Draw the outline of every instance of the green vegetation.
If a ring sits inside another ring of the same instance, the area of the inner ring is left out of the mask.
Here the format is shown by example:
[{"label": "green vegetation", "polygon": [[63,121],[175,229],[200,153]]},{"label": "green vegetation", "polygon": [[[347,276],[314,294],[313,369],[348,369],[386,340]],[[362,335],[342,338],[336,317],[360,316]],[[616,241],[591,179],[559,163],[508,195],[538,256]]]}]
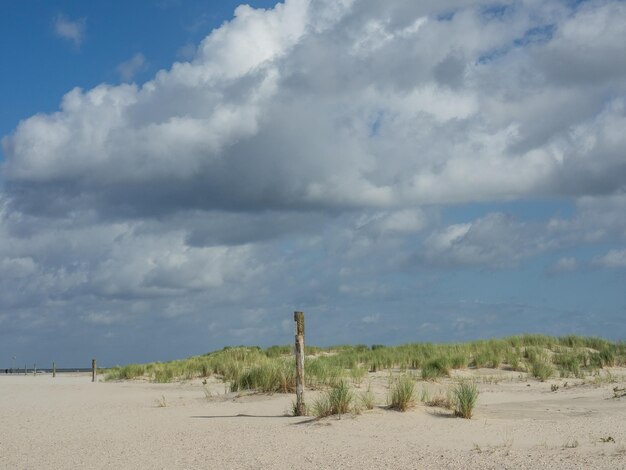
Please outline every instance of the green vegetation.
[{"label": "green vegetation", "polygon": [[445,377],[449,376],[450,372],[448,367],[446,358],[442,357],[437,357],[426,362],[422,368],[421,375],[424,380],[434,380],[438,378]]},{"label": "green vegetation", "polygon": [[551,377],[554,371],[551,357],[544,351],[537,348],[529,348],[526,350],[526,354],[528,361],[528,370],[532,377],[536,378],[543,382],[544,381]]},{"label": "green vegetation", "polygon": [[363,391],[359,397],[361,404],[366,410],[370,410],[374,408],[375,404],[375,396],[371,389],[371,385],[368,385],[368,387],[364,392]]},{"label": "green vegetation", "polygon": [[119,366],[108,371],[107,380],[128,380],[143,376],[146,371],[145,365],[140,365],[132,364],[123,367],[119,367]]},{"label": "green vegetation", "polygon": [[395,380],[391,387],[389,401],[390,408],[404,412],[415,404],[415,381],[410,377],[405,375],[400,377]]},{"label": "green vegetation", "polygon": [[476,404],[479,392],[475,384],[471,382],[464,381],[457,384],[453,391],[455,399],[455,415],[467,419],[471,419],[475,405]]},{"label": "green vegetation", "polygon": [[[626,344],[610,342],[601,338],[573,336],[556,337],[527,334],[505,338],[446,344],[418,343],[395,346],[371,345],[344,345],[327,348],[306,346],[305,371],[306,386],[310,389],[329,390],[349,381],[358,388],[368,372],[390,371],[401,372],[413,371],[416,376],[429,381],[449,376],[452,370],[470,368],[500,368],[525,372],[540,380],[546,380],[558,372],[558,376],[582,378],[597,373],[604,367],[626,365]],[[268,393],[292,393],[295,386],[295,364],[291,346],[270,346],[264,350],[258,347],[229,347],[203,355],[170,362],[120,366],[107,370],[106,380],[121,380],[140,379],[158,382],[189,380],[214,376],[227,383],[231,391],[253,390]]]},{"label": "green vegetation", "polygon": [[258,365],[252,366],[233,377],[230,385],[231,391],[250,390],[256,390],[260,392],[271,393],[275,392],[288,393],[295,391],[296,382],[294,361],[287,360],[282,358],[276,361],[266,361]]},{"label": "green vegetation", "polygon": [[317,418],[321,418],[333,415],[339,415],[346,414],[352,411],[357,411],[354,406],[355,401],[355,397],[348,383],[342,380],[333,386],[314,402],[313,407],[313,413]]}]

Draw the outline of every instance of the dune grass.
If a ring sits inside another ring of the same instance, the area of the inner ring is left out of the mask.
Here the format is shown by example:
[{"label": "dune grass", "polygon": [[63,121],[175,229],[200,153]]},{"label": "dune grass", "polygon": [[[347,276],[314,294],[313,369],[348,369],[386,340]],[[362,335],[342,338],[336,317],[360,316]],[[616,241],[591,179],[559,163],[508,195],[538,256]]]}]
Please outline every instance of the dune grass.
[{"label": "dune grass", "polygon": [[[326,348],[307,346],[305,350],[305,380],[307,388],[326,390],[348,380],[356,387],[360,386],[367,372],[416,370],[423,380],[430,381],[449,376],[452,370],[468,368],[499,368],[526,372],[539,380],[546,380],[558,372],[559,376],[583,378],[605,367],[626,365],[626,344],[611,342],[601,338],[568,335],[561,337],[527,334],[505,338],[446,344],[416,343],[395,346],[371,345],[343,345]],[[292,393],[295,386],[295,364],[291,346],[284,345],[265,348],[243,346],[226,348],[203,355],[175,361],[119,366],[107,370],[106,380],[122,380],[141,379],[157,382],[183,381],[214,376],[227,383],[232,391],[253,390],[268,393]]]},{"label": "dune grass", "polygon": [[375,405],[375,396],[371,389],[371,383],[365,391],[360,394],[359,397],[360,402],[364,409],[369,410],[373,409]]},{"label": "dune grass", "polygon": [[350,387],[347,381],[341,380],[333,386],[314,402],[313,407],[313,413],[318,418],[323,418],[328,416],[345,414],[358,410],[355,406],[355,396]]},{"label": "dune grass", "polygon": [[285,359],[281,359],[277,361],[266,361],[258,365],[254,365],[238,374],[234,377],[230,384],[231,391],[252,390],[269,393],[277,392],[286,393],[294,392],[296,383],[295,365],[295,361]]},{"label": "dune grass", "polygon": [[479,394],[477,387],[473,382],[463,381],[454,386],[453,393],[455,400],[455,415],[467,419],[471,419]]},{"label": "dune grass", "polygon": [[431,359],[425,363],[421,370],[421,375],[422,379],[427,380],[435,380],[439,378],[446,377],[450,375],[448,364],[448,362],[445,357],[436,357],[438,358]]},{"label": "dune grass", "polygon": [[390,389],[389,406],[392,409],[405,412],[415,404],[415,381],[410,377],[405,375],[396,379],[392,384]]},{"label": "dune grass", "polygon": [[527,359],[527,369],[531,376],[538,379],[543,382],[552,376],[554,372],[553,363],[553,359],[548,352],[536,347],[525,349],[525,355]]}]

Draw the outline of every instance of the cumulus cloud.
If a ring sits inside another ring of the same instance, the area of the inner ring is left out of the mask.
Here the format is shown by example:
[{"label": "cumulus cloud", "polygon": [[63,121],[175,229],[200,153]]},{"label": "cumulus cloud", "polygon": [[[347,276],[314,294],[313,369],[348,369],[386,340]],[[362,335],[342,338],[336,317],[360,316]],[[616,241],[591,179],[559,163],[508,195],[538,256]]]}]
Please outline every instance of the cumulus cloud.
[{"label": "cumulus cloud", "polygon": [[86,27],[86,19],[82,18],[74,20],[71,20],[64,15],[60,14],[55,17],[53,24],[55,34],[64,39],[71,41],[77,49],[81,46],[85,35]]},{"label": "cumulus cloud", "polygon": [[[75,88],[62,97],[58,112],[27,117],[2,142],[6,158],[2,165],[0,270],[4,275],[2,303],[33,313],[35,306],[51,313],[70,298],[83,307],[78,320],[106,325],[112,302],[131,315],[144,315],[153,308],[172,317],[214,309],[225,312],[237,302],[251,307],[275,297],[298,298],[317,306],[330,304],[336,295],[391,297],[397,288],[371,279],[377,275],[417,265],[511,267],[548,250],[611,239],[625,239],[626,143],[626,59],[620,46],[626,42],[626,4],[617,1],[572,3],[525,1],[495,9],[486,1],[453,1],[287,0],[270,10],[238,6],[232,19],[210,33],[201,43],[180,51],[181,60],[142,83],[102,84],[86,90]],[[442,220],[448,207],[540,199],[571,200],[575,213],[545,221],[525,220],[498,209],[460,220]],[[79,46],[84,37],[85,20],[55,19],[55,33]],[[146,62],[139,53],[117,68],[123,81],[131,81]],[[601,266],[619,262],[619,250],[596,260]],[[575,267],[568,256],[558,261],[555,270]]]},{"label": "cumulus cloud", "polygon": [[[233,20],[213,32],[199,45],[192,61],[179,62],[142,85],[99,86],[89,90],[74,89],[64,97],[58,113],[27,118],[5,142],[7,184],[21,210],[31,210],[52,193],[62,212],[85,206],[125,213],[169,212],[191,207],[199,209],[301,209],[390,208],[409,204],[467,202],[556,195],[579,196],[610,193],[623,187],[626,169],[622,159],[624,114],[623,54],[610,52],[626,38],[622,21],[626,7],[620,3],[584,4],[572,10],[561,3],[525,3],[496,17],[479,4],[451,2],[431,9],[405,2],[383,7],[367,2],[314,2],[291,0],[268,11],[240,6]],[[124,79],[129,80],[143,61],[140,54],[119,67]],[[557,72],[553,65],[560,60],[571,62],[567,78]],[[585,71],[600,68],[603,81],[585,79]],[[578,54],[578,44],[584,44],[589,54]]]}]

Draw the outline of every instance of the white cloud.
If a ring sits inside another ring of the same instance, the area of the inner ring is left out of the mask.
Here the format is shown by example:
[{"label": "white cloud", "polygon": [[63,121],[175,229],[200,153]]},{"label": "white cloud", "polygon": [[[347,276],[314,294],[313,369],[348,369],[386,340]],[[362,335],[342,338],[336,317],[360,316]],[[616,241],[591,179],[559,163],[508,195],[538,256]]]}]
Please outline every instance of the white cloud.
[{"label": "white cloud", "polygon": [[[570,82],[548,67],[560,57],[575,57],[572,40],[598,52],[607,73],[622,78],[621,60],[607,44],[622,44],[626,34],[617,19],[626,7],[617,3],[594,4],[571,11],[559,3],[521,5],[501,18],[486,18],[482,9],[470,3],[454,3],[431,9],[402,2],[396,6],[374,6],[368,2],[314,2],[290,0],[269,11],[239,6],[234,19],[204,38],[192,60],[176,63],[139,87],[101,85],[91,90],[73,90],[64,97],[59,113],[27,118],[5,142],[7,186],[29,188],[18,198],[24,209],[38,205],[36,200],[62,190],[66,212],[82,204],[126,208],[136,213],[194,208],[355,208],[400,209],[406,205],[503,201],[517,198],[608,194],[622,188],[626,168],[622,160],[625,88],[622,80]],[[144,61],[138,54],[119,67],[122,77],[129,81]],[[552,35],[520,47],[530,33],[547,25],[554,25]],[[588,35],[588,21],[598,25],[598,35]],[[450,19],[437,19],[441,10],[455,12]]]},{"label": "white cloud", "polygon": [[132,81],[136,74],[146,67],[146,60],[143,54],[139,53],[135,53],[130,59],[121,63],[117,66],[117,70],[120,75],[121,79],[126,82]]},{"label": "white cloud", "polygon": [[86,18],[81,18],[76,20],[72,20],[61,14],[55,17],[53,25],[55,34],[64,39],[71,41],[77,49],[80,47],[84,39],[86,28]]},{"label": "white cloud", "polygon": [[422,231],[428,223],[426,214],[421,209],[401,209],[403,210],[367,213],[358,218],[355,224],[357,230],[369,233],[374,236],[383,235],[387,236],[394,235],[401,235],[414,234]]},{"label": "white cloud", "polygon": [[[287,0],[270,10],[237,7],[234,18],[209,34],[200,44],[181,50],[181,60],[143,83],[69,90],[56,113],[32,115],[3,140],[2,189],[0,196],[0,303],[26,314],[40,309],[57,320],[59,310],[90,323],[118,322],[111,305],[138,317],[156,311],[171,318],[208,312],[265,308],[269,313],[279,297],[287,310],[300,301],[316,306],[332,304],[337,294],[378,300],[396,293],[394,283],[378,282],[378,276],[413,264],[510,267],[549,250],[608,240],[626,241],[626,165],[622,154],[626,144],[626,59],[619,46],[626,42],[626,5],[620,2],[588,2],[574,7],[562,2],[520,2],[500,17],[489,17],[485,2]],[[573,202],[574,214],[540,221],[508,216],[500,206],[511,201],[555,199]],[[54,32],[79,47],[84,38],[86,21],[58,16]],[[442,220],[449,204],[500,203],[478,215]],[[146,63],[138,53],[117,68],[124,81],[131,81]],[[620,250],[596,259],[597,265],[620,265]],[[561,258],[552,268],[562,271],[577,267],[575,258]],[[227,320],[252,321],[242,313]]]},{"label": "white cloud", "polygon": [[606,268],[615,269],[622,268],[626,268],[626,249],[614,249],[605,254],[606,255],[595,257],[592,264]]}]

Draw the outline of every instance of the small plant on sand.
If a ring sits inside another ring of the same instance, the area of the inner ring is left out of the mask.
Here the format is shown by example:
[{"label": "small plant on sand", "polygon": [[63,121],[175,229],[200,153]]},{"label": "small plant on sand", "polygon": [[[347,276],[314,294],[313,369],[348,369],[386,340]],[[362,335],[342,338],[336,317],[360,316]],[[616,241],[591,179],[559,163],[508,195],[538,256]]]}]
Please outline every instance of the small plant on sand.
[{"label": "small plant on sand", "polygon": [[375,404],[375,396],[373,392],[371,390],[371,384],[369,384],[367,388],[364,392],[362,392],[359,398],[360,398],[361,405],[367,410],[370,410],[374,408]]},{"label": "small plant on sand", "polygon": [[341,380],[336,385],[332,387],[329,394],[329,398],[332,408],[334,414],[345,414],[350,411],[354,401],[354,395],[346,381]]},{"label": "small plant on sand", "polygon": [[398,379],[392,384],[389,402],[390,408],[404,412],[415,404],[415,382],[411,377],[403,376]]},{"label": "small plant on sand", "polygon": [[475,405],[476,404],[479,392],[475,384],[467,381],[464,381],[457,384],[453,391],[454,397],[456,402],[455,407],[455,415],[467,419],[471,419]]},{"label": "small plant on sand", "polygon": [[[315,400],[312,407],[313,413],[318,419],[333,415],[332,408],[327,394],[324,394]],[[297,417],[297,410],[295,402],[293,404],[292,414]]]},{"label": "small plant on sand", "polygon": [[157,406],[163,408],[163,407],[167,407],[167,403],[164,395],[162,395],[161,398],[157,399]]},{"label": "small plant on sand", "polygon": [[341,380],[314,402],[313,407],[313,413],[317,418],[321,418],[333,415],[340,415],[348,413],[354,409],[354,395],[346,381]]},{"label": "small plant on sand", "polygon": [[529,363],[529,370],[532,376],[538,379],[543,382],[552,376],[553,372],[553,368],[551,364],[545,360],[537,359]]},{"label": "small plant on sand", "polygon": [[443,358],[435,358],[437,359],[432,359],[425,363],[422,368],[421,373],[422,379],[427,380],[434,380],[441,377],[445,377],[449,376],[449,369],[446,362]]},{"label": "small plant on sand", "polygon": [[426,406],[433,407],[448,409],[453,409],[455,406],[453,401],[449,393],[444,394],[440,392],[430,398],[424,402]]}]

